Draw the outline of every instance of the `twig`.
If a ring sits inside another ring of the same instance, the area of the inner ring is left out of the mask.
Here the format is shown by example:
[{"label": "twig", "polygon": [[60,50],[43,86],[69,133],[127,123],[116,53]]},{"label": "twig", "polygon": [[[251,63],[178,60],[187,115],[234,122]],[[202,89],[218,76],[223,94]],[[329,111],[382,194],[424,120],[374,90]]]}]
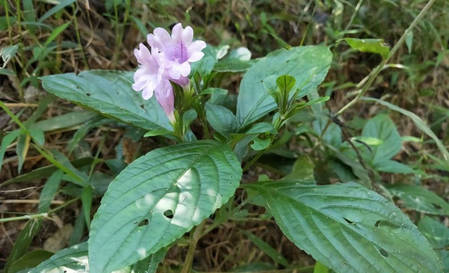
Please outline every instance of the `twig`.
[{"label": "twig", "polygon": [[44,213],[32,214],[20,216],[15,217],[3,218],[0,219],[0,223],[8,222],[13,221],[24,220],[28,220],[32,219],[48,217],[51,214],[75,202],[79,200],[81,198],[77,197],[68,201],[60,206],[57,207]]},{"label": "twig", "polygon": [[430,8],[435,1],[436,0],[429,0],[429,1],[410,25],[404,32],[403,34],[385,59],[383,59],[381,63],[368,75],[368,79],[366,83],[354,99],[352,100],[338,111],[336,115],[340,115],[346,110],[356,103],[357,103],[360,98],[364,95],[371,86],[376,78],[383,68],[391,58],[398,50],[402,45],[406,37],[411,30],[415,27],[425,14]]},{"label": "twig", "polygon": [[38,104],[28,103],[5,103],[6,106],[10,108],[14,108],[27,107],[38,107]]},{"label": "twig", "polygon": [[[40,203],[40,200],[24,200],[16,199],[12,199],[10,200],[0,200],[1,203],[6,204],[36,204]],[[64,204],[64,201],[58,200],[54,200],[50,202],[52,203],[50,204],[60,205]]]}]

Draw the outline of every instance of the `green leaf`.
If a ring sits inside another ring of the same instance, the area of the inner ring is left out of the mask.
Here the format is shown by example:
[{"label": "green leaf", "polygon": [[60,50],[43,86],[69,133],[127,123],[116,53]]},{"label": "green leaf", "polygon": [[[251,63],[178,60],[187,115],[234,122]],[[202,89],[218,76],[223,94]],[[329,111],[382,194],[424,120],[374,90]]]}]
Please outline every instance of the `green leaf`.
[{"label": "green leaf", "polygon": [[59,169],[63,170],[71,179],[70,181],[76,184],[84,187],[88,185],[87,183],[88,179],[87,175],[74,167],[66,156],[62,153],[56,150],[53,150],[51,155],[49,156],[54,156],[52,159],[60,165]]},{"label": "green leaf", "polygon": [[232,111],[227,108],[223,106],[210,103],[206,103],[206,117],[208,121],[212,128],[223,136],[227,136],[231,133],[237,131],[237,125],[235,116]]},{"label": "green leaf", "polygon": [[418,226],[419,230],[424,234],[429,241],[434,247],[442,262],[443,262],[444,272],[449,272],[449,251],[447,250],[449,246],[449,228],[440,222],[427,216],[425,216],[419,221]]},{"label": "green leaf", "polygon": [[151,130],[145,133],[144,136],[145,137],[164,136],[165,135],[172,135],[172,132],[169,131],[165,129],[157,129],[155,130]]},{"label": "green leaf", "polygon": [[4,47],[0,50],[0,55],[2,59],[3,63],[2,68],[6,67],[6,65],[16,54],[19,47],[18,45],[14,45],[10,46]]},{"label": "green leaf", "polygon": [[183,113],[182,119],[183,127],[184,132],[188,131],[192,122],[197,119],[197,113],[195,109],[190,109]]},{"label": "green leaf", "polygon": [[4,155],[8,146],[13,142],[20,136],[21,132],[20,130],[16,130],[9,133],[3,137],[0,147],[0,170],[1,172],[3,161]]},{"label": "green leaf", "polygon": [[391,194],[398,197],[402,200],[405,207],[421,212],[430,214],[439,215],[449,215],[449,204],[444,200],[436,194],[420,186],[401,184],[387,188],[390,190]]},{"label": "green leaf", "polygon": [[22,270],[32,268],[36,266],[53,255],[53,253],[43,250],[34,250],[25,254],[18,259],[12,263],[8,271],[9,273],[13,273],[18,272]]},{"label": "green leaf", "polygon": [[289,75],[282,75],[276,79],[276,84],[279,89],[281,92],[282,93],[287,93],[287,94],[292,90],[295,85],[296,81],[295,78]]},{"label": "green leaf", "polygon": [[40,146],[44,146],[45,142],[45,135],[43,131],[37,128],[30,128],[29,131],[30,135],[34,142]]},{"label": "green leaf", "polygon": [[282,180],[289,181],[299,182],[307,184],[315,184],[314,177],[314,167],[315,167],[313,162],[308,156],[304,155],[302,155],[297,159],[293,165],[291,173],[285,176]]},{"label": "green leaf", "polygon": [[45,120],[40,121],[32,125],[31,128],[36,128],[41,130],[45,132],[48,131],[52,131],[75,126],[81,124],[83,124],[91,120],[97,116],[97,114],[89,111],[75,111],[63,115],[59,115]]},{"label": "green leaf", "polygon": [[22,1],[23,5],[23,16],[26,22],[27,21],[34,22],[36,19],[36,12],[33,5],[33,1],[31,0],[24,0]]},{"label": "green leaf", "polygon": [[22,132],[22,133],[19,137],[18,135],[18,139],[16,147],[16,153],[18,157],[18,171],[20,174],[24,163],[29,149],[30,143],[30,137]]},{"label": "green leaf", "polygon": [[156,149],[134,161],[124,170],[115,179],[110,185],[92,222],[89,241],[89,256],[91,273],[99,273],[108,272],[134,263],[170,244],[210,215],[218,208],[222,206],[234,193],[239,184],[242,172],[239,162],[228,146],[213,141],[199,141]]},{"label": "green leaf", "polygon": [[44,186],[40,195],[39,207],[38,209],[40,213],[47,212],[49,209],[52,201],[59,187],[60,183],[62,179],[63,173],[61,170],[58,170],[53,173],[47,180]]},{"label": "green leaf", "polygon": [[208,44],[207,44],[206,48],[201,51],[205,54],[201,60],[200,60],[191,64],[191,75],[193,75],[197,72],[203,77],[204,77],[210,74],[214,68],[214,67],[218,60],[217,57],[217,50],[212,46]]},{"label": "green leaf", "polygon": [[372,137],[358,136],[360,137],[355,136],[357,137],[352,137],[351,140],[359,142],[362,142],[367,145],[372,146],[377,146],[382,144],[383,142],[383,140],[378,138]]},{"label": "green leaf", "polygon": [[287,267],[289,266],[289,264],[286,258],[281,255],[277,250],[272,247],[267,243],[255,235],[250,232],[244,231],[243,232],[250,240],[253,243],[261,250],[267,255],[271,258],[277,263]]},{"label": "green leaf", "polygon": [[[48,45],[62,33],[71,23],[71,21],[70,21],[66,23],[62,25],[61,25],[54,29],[44,44],[44,47],[48,47]],[[42,55],[40,54],[39,54],[40,56]]]},{"label": "green leaf", "polygon": [[[261,59],[246,72],[241,82],[238,98],[237,109],[237,117],[240,128],[243,128],[267,114],[276,108],[276,104],[270,95],[267,86],[275,86],[275,82],[278,76],[289,74],[294,77],[296,81],[294,89],[300,89],[298,97],[304,96],[317,87],[324,79],[330,66],[332,55],[328,48],[324,46],[305,46],[301,47],[295,47],[288,50],[281,49],[271,53]],[[265,85],[264,81],[268,81]]]},{"label": "green leaf", "polygon": [[390,50],[388,46],[384,43],[383,39],[366,39],[348,38],[344,38],[344,39],[350,46],[350,47],[359,51],[364,52],[375,53],[380,55],[384,58],[387,58]]},{"label": "green leaf", "polygon": [[60,97],[85,106],[95,110],[105,115],[147,130],[164,129],[172,131],[172,127],[166,115],[154,97],[149,100],[144,100],[140,93],[136,92],[131,88],[133,72],[97,70],[92,70],[83,72],[78,75],[71,73],[46,76],[41,78],[43,87],[49,92]]},{"label": "green leaf", "polygon": [[80,212],[77,216],[75,220],[75,222],[72,234],[70,236],[69,242],[69,246],[72,246],[81,242],[82,237],[83,237],[86,224],[85,218],[83,210],[80,210]]},{"label": "green leaf", "polygon": [[87,242],[85,242],[80,244],[61,250],[56,253],[47,260],[43,262],[29,272],[30,273],[40,273],[63,272],[83,272],[87,273],[88,265],[87,252],[88,246]]},{"label": "green leaf", "polygon": [[[48,165],[50,166],[47,166],[35,169],[28,173],[14,177],[0,184],[1,188],[9,184],[20,182],[30,181],[49,177],[54,171],[58,170],[58,167],[57,167],[53,165]],[[78,167],[82,167],[87,165],[91,165],[94,160],[93,158],[87,157],[75,160],[71,162],[72,166],[78,168]]]},{"label": "green leaf", "polygon": [[425,235],[431,244],[436,248],[440,249],[445,248],[449,246],[449,228],[439,221],[432,218],[428,216],[425,216],[419,221],[418,226],[419,230]]},{"label": "green leaf", "polygon": [[215,65],[213,70],[219,72],[243,72],[250,68],[253,62],[250,61],[251,57],[251,53],[246,47],[241,47],[231,51],[227,56],[222,59]]},{"label": "green leaf", "polygon": [[93,192],[92,187],[88,186],[86,186],[85,188],[84,186],[81,196],[82,206],[87,226],[88,228],[90,225],[90,219],[92,203],[93,196]]},{"label": "green leaf", "polygon": [[317,263],[315,264],[313,273],[329,273],[329,268],[328,268],[324,265],[319,262],[315,262]]},{"label": "green leaf", "polygon": [[391,173],[398,173],[407,174],[414,173],[414,170],[408,166],[394,160],[382,160],[384,161],[377,162],[374,164],[374,168],[379,171]]},{"label": "green leaf", "polygon": [[31,243],[34,237],[40,229],[42,221],[41,219],[32,219],[27,222],[25,227],[20,232],[9,255],[4,268],[5,273],[9,273],[10,266],[17,260],[25,254]]},{"label": "green leaf", "polygon": [[63,0],[59,2],[59,4],[47,11],[47,12],[37,21],[41,23],[45,20],[50,17],[54,14],[63,9],[67,6],[70,5],[76,1],[77,0]]},{"label": "green leaf", "polygon": [[412,51],[413,45],[413,36],[414,38],[413,31],[411,30],[408,32],[407,33],[405,37],[405,41],[408,51],[409,55]]},{"label": "green leaf", "polygon": [[274,133],[275,131],[275,129],[271,123],[265,122],[260,122],[256,123],[249,129],[243,134],[248,135],[252,135],[264,133]]},{"label": "green leaf", "polygon": [[168,250],[168,248],[162,248],[162,249],[150,256],[142,260],[141,260],[132,266],[132,273],[156,273],[159,265],[164,259],[166,254]]},{"label": "green leaf", "polygon": [[382,100],[377,99],[368,97],[362,97],[362,100],[367,101],[376,102],[382,105],[387,107],[392,110],[396,111],[410,118],[415,124],[418,128],[426,134],[433,139],[440,151],[443,155],[446,160],[449,160],[449,153],[448,151],[442,142],[422,119],[418,116],[412,112],[409,111],[401,108],[395,105]]},{"label": "green leaf", "polygon": [[260,138],[258,137],[254,139],[252,145],[251,143],[251,148],[256,151],[260,151],[265,149],[268,148],[271,143],[271,139],[269,138]]},{"label": "green leaf", "polygon": [[263,182],[246,186],[251,191],[257,191],[265,200],[266,206],[270,211],[283,232],[291,241],[328,267],[337,272],[423,272],[441,272],[441,264],[429,243],[408,218],[393,204],[378,194],[354,183],[312,186],[276,181],[278,182]]},{"label": "green leaf", "polygon": [[364,137],[380,139],[382,142],[381,144],[371,147],[371,151],[366,151],[371,154],[369,156],[374,164],[391,158],[397,154],[401,150],[402,144],[402,140],[397,130],[395,125],[388,115],[380,114],[369,120],[365,125],[362,132],[362,136]]}]

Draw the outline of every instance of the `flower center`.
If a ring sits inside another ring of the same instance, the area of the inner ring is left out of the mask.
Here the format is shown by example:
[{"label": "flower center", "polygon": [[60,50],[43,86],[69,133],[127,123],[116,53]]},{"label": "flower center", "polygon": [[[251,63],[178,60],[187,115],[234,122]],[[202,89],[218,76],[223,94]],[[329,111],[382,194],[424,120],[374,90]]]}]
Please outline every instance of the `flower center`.
[{"label": "flower center", "polygon": [[179,63],[183,63],[188,60],[187,48],[182,41],[171,45],[167,46],[166,51],[167,49],[167,56],[171,61],[175,61]]}]

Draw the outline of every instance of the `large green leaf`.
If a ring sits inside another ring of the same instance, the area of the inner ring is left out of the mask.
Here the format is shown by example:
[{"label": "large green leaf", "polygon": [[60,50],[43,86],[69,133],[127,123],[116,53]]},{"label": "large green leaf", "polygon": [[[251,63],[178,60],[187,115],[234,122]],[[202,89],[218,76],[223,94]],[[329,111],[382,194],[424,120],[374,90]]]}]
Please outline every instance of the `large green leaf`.
[{"label": "large green leaf", "polygon": [[149,130],[162,129],[173,130],[166,115],[154,97],[149,100],[144,100],[139,93],[131,89],[133,72],[97,70],[92,70],[83,72],[78,75],[71,73],[46,76],[41,78],[43,87],[49,92],[57,96],[85,106],[97,111],[103,114],[133,125]]},{"label": "large green leaf", "polygon": [[300,88],[299,97],[305,96],[311,91],[315,89],[324,79],[330,66],[332,55],[329,49],[324,46],[305,46],[301,47],[295,47],[288,50],[281,49],[271,53],[252,66],[245,74],[240,85],[237,107],[237,118],[239,122],[240,128],[242,128],[257,120],[276,108],[276,104],[269,92],[267,86],[276,86],[275,82],[278,77],[282,75],[289,75],[294,77],[296,81],[294,90]]},{"label": "large green leaf", "polygon": [[406,207],[420,212],[437,215],[449,215],[449,204],[443,199],[439,196],[433,192],[428,190],[421,186],[413,185],[399,184],[388,188],[392,195],[399,197],[403,201],[403,205]]},{"label": "large green leaf", "polygon": [[240,165],[236,157],[226,145],[210,141],[199,141],[156,149],[141,157],[129,165],[110,185],[92,222],[89,241],[89,253],[90,269],[92,273],[103,273],[129,265],[151,254],[168,245],[210,215],[233,195],[239,183],[242,172]]},{"label": "large green leaf", "polygon": [[314,258],[337,272],[404,272],[441,272],[441,264],[430,245],[413,224],[401,211],[390,202],[376,193],[354,183],[350,183],[320,186],[308,186],[303,184],[288,182],[267,182],[249,186],[250,191],[255,190],[265,199],[266,205],[285,235],[300,248],[311,254]]}]

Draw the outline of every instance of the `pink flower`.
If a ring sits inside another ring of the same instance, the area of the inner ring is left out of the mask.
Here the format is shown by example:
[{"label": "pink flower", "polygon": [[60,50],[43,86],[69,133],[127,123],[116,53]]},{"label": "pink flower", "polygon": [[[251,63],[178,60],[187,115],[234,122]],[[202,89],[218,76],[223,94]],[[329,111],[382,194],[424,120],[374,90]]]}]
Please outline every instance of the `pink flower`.
[{"label": "pink flower", "polygon": [[182,28],[182,24],[178,23],[173,28],[171,37],[163,28],[156,28],[153,34],[149,34],[147,38],[151,51],[144,45],[140,44],[138,49],[134,49],[134,54],[140,66],[134,74],[134,80],[133,89],[137,91],[142,91],[142,97],[147,100],[155,94],[157,100],[164,110],[169,118],[173,121],[174,100],[173,88],[170,81],[182,86],[186,86],[190,81],[187,77],[190,73],[190,63],[200,60],[204,54],[200,51],[206,47],[205,41],[196,41],[192,42],[193,36],[193,31],[191,27]]},{"label": "pink flower", "polygon": [[[134,54],[139,64],[139,67],[134,75],[134,83],[131,87],[137,91],[142,91],[142,97],[146,100],[150,99],[156,92],[156,99],[169,117],[173,114],[174,104],[174,100],[173,89],[169,81],[169,77],[167,71],[167,64],[162,54],[158,53],[152,54],[146,46],[141,43],[139,49],[135,49]],[[178,79],[179,81],[184,79]]]},{"label": "pink flower", "polygon": [[183,28],[180,22],[173,27],[171,37],[165,29],[161,28],[155,28],[154,33],[147,36],[147,40],[152,49],[163,53],[168,63],[168,73],[172,79],[177,79],[181,77],[187,77],[190,73],[190,63],[200,60],[204,55],[202,51],[206,46],[205,42],[200,40],[192,41],[193,37],[193,29],[189,26]]}]

